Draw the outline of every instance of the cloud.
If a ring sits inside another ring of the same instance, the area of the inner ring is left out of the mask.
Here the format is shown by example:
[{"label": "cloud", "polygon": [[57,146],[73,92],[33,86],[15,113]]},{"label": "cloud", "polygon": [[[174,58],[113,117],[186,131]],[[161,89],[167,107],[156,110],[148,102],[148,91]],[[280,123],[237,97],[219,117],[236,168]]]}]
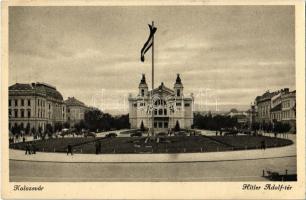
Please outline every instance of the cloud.
[{"label": "cloud", "polygon": [[18,7],[10,8],[9,67],[10,72],[9,79],[10,84],[17,82],[33,82],[37,81],[46,82],[56,86],[64,96],[75,96],[90,105],[93,97],[103,89],[107,91],[107,95],[116,99],[120,99],[124,92],[137,94],[141,74],[146,73],[147,82],[151,87],[151,52],[147,52],[145,63],[140,62],[140,50],[148,35],[147,23],[154,19],[158,29],[155,38],[155,85],[164,82],[169,88],[173,87],[177,72],[181,74],[186,94],[206,88],[211,88],[218,91],[219,102],[223,104],[240,104],[247,105],[258,95],[268,89],[278,89],[282,87],[288,87],[295,88],[294,13],[294,7],[286,6],[230,6],[156,7],[148,6],[144,7]]}]

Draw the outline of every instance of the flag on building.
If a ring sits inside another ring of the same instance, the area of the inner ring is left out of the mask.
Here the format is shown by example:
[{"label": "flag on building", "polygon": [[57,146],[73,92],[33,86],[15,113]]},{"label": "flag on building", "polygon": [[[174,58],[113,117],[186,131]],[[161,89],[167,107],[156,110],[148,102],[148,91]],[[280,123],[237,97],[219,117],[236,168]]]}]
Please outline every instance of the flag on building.
[{"label": "flag on building", "polygon": [[145,43],[142,49],[141,50],[141,60],[143,63],[145,59],[144,57],[145,53],[152,47],[153,43],[153,38],[155,33],[157,29],[157,28],[149,24],[150,33],[149,37]]}]

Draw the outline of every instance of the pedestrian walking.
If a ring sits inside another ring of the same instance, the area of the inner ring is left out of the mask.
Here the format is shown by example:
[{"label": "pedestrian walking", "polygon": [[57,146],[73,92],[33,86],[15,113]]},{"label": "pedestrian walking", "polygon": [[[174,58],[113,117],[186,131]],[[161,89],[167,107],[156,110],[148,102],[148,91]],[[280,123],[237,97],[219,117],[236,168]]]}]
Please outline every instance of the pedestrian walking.
[{"label": "pedestrian walking", "polygon": [[25,147],[25,155],[29,154],[30,156],[31,152],[31,151],[29,143],[27,143]]},{"label": "pedestrian walking", "polygon": [[72,148],[73,147],[69,144],[67,147],[67,156],[70,152],[71,155],[73,155]]},{"label": "pedestrian walking", "polygon": [[102,147],[101,142],[99,142],[98,146],[98,150],[100,154],[101,153]]},{"label": "pedestrian walking", "polygon": [[95,153],[98,154],[99,154],[99,149],[98,151],[99,146],[98,148],[98,142],[96,142],[95,145]]},{"label": "pedestrian walking", "polygon": [[36,154],[36,146],[34,142],[31,146],[32,148],[31,147],[32,154]]},{"label": "pedestrian walking", "polygon": [[263,144],[264,151],[266,148],[266,141],[264,139]]}]

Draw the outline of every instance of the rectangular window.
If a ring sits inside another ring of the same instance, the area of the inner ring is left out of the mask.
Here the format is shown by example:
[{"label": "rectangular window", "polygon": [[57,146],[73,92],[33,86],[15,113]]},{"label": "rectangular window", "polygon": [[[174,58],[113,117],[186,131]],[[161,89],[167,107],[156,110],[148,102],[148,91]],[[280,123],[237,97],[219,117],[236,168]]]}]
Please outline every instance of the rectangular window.
[{"label": "rectangular window", "polygon": [[189,103],[185,103],[185,107],[189,107],[191,105]]},{"label": "rectangular window", "polygon": [[168,128],[168,122],[164,122],[164,128]]},{"label": "rectangular window", "polygon": [[176,102],[176,106],[181,106],[181,102]]},{"label": "rectangular window", "polygon": [[21,106],[24,106],[24,99],[21,99]]},{"label": "rectangular window", "polygon": [[161,122],[158,123],[159,128],[162,128],[163,123]]},{"label": "rectangular window", "polygon": [[17,119],[18,115],[18,111],[17,108],[14,112],[14,117],[16,117]]},{"label": "rectangular window", "polygon": [[13,115],[12,114],[12,110],[10,108],[9,110],[9,116]]},{"label": "rectangular window", "polygon": [[24,110],[21,110],[21,118],[24,118]]},{"label": "rectangular window", "polygon": [[15,106],[18,106],[18,100],[16,98],[15,102]]},{"label": "rectangular window", "polygon": [[9,100],[9,106],[11,106],[11,100]]},{"label": "rectangular window", "polygon": [[31,110],[28,110],[27,113],[27,117],[30,118],[31,116]]},{"label": "rectangular window", "polygon": [[157,122],[154,122],[154,128],[157,128]]},{"label": "rectangular window", "polygon": [[28,106],[31,106],[31,101],[32,100],[28,99]]}]

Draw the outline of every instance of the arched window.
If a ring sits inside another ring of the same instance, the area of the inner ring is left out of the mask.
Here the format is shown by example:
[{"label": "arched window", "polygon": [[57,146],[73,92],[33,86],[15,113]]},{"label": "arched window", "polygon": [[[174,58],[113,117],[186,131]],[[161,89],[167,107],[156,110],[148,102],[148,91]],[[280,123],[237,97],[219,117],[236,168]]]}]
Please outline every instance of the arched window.
[{"label": "arched window", "polygon": [[159,115],[162,115],[163,114],[163,110],[161,109],[159,109]]},{"label": "arched window", "polygon": [[167,115],[167,109],[164,109],[164,115]]},{"label": "arched window", "polygon": [[141,89],[141,96],[144,96],[144,89]]},{"label": "arched window", "polygon": [[180,96],[180,90],[178,88],[177,92],[177,96]]}]

